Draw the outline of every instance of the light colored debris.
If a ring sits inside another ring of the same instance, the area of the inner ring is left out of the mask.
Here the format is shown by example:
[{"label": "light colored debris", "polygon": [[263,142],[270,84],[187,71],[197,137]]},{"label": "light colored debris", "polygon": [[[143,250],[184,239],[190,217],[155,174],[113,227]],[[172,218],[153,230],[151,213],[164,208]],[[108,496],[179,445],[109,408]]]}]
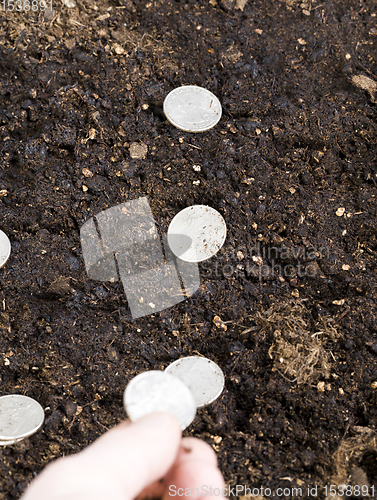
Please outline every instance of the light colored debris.
[{"label": "light colored debris", "polygon": [[236,0],[235,6],[235,10],[236,9],[243,11],[245,7],[248,0]]},{"label": "light colored debris", "polygon": [[222,329],[223,331],[227,331],[227,325],[222,321],[220,317],[216,315],[213,319],[213,323],[214,323],[216,327]]},{"label": "light colored debris", "polygon": [[[285,303],[275,304],[268,310],[262,313],[258,312],[255,321],[260,328],[259,335],[266,333],[273,333],[274,341],[269,350],[268,354],[274,365],[273,370],[277,371],[286,379],[297,384],[310,383],[316,383],[320,380],[329,378],[332,361],[330,352],[327,348],[328,341],[334,341],[339,338],[340,334],[333,325],[333,318],[321,317],[317,323],[313,325],[309,310],[298,300],[293,300]],[[313,335],[313,332],[321,331],[321,335]]]},{"label": "light colored debris", "polygon": [[340,306],[344,305],[345,301],[345,299],[339,299],[341,300],[336,300],[332,301],[332,304]]},{"label": "light colored debris", "polygon": [[325,382],[323,381],[319,381],[317,384],[317,390],[320,392],[325,392]]},{"label": "light colored debris", "polygon": [[82,171],[82,173],[85,177],[90,178],[94,176],[93,172],[91,172],[91,170],[87,168],[83,168]]},{"label": "light colored debris", "polygon": [[340,207],[335,211],[337,212],[335,212],[338,217],[339,215],[339,217],[344,215],[345,211],[345,208],[344,207]]},{"label": "light colored debris", "polygon": [[[327,483],[335,486],[335,489],[345,491],[348,485],[369,485],[368,480],[363,470],[360,470],[359,465],[362,458],[366,453],[370,452],[374,453],[377,449],[377,438],[375,430],[373,428],[358,426],[352,426],[346,434],[351,437],[343,438],[340,442],[339,447],[334,454],[331,460],[333,465],[334,475],[328,478]],[[340,496],[329,493],[325,500],[344,500],[345,496]]]},{"label": "light colored debris", "polygon": [[71,9],[76,7],[76,3],[75,0],[63,0],[63,3],[67,8]]},{"label": "light colored debris", "polygon": [[125,49],[120,45],[116,43],[116,44],[113,45],[113,49],[117,55],[121,55],[125,53]]},{"label": "light colored debris", "polygon": [[143,159],[147,155],[148,149],[147,145],[142,142],[140,143],[134,142],[130,144],[129,150],[131,158],[136,159]]},{"label": "light colored debris", "polygon": [[247,178],[246,178],[242,181],[240,182],[245,184],[247,185],[251,185],[255,180],[255,178],[251,177]]},{"label": "light colored debris", "polygon": [[238,49],[233,42],[226,50],[222,52],[221,56],[224,61],[230,64],[234,64],[238,61],[243,57],[243,53],[238,50]]},{"label": "light colored debris", "polygon": [[263,265],[263,258],[259,255],[253,255],[252,258],[253,262],[254,262],[259,266]]},{"label": "light colored debris", "polygon": [[370,78],[364,75],[356,75],[352,76],[352,83],[358,87],[369,92],[371,99],[372,103],[377,103],[377,98],[373,95],[375,94],[373,93],[377,91],[377,82]]}]

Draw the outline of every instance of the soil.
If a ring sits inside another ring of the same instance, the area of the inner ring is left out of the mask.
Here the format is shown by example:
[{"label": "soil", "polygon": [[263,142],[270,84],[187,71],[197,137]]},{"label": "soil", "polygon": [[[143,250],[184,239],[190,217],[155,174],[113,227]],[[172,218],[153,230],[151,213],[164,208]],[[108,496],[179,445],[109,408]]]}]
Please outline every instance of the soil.
[{"label": "soil", "polygon": [[[279,0],[102,0],[53,2],[52,10],[11,12],[5,0],[0,15],[0,206],[1,228],[11,239],[13,253],[1,271],[0,359],[1,395],[21,393],[37,399],[47,411],[44,426],[35,436],[0,450],[0,500],[18,499],[32,478],[52,459],[77,452],[125,417],[121,396],[128,381],[143,370],[162,369],[181,356],[199,354],[213,359],[225,372],[226,386],[220,398],[199,413],[185,434],[202,438],[215,448],[227,484],[259,488],[302,487],[302,494],[283,492],[278,498],[308,498],[308,488],[318,487],[318,498],[326,498],[325,484],[367,485],[366,499],[377,489],[376,427],[377,423],[377,251],[376,194],[377,10],[374,0],[313,1]],[[192,297],[160,313],[133,320],[121,284],[91,280],[87,277],[78,232],[86,220],[107,208],[146,195],[162,234],[175,214],[189,205],[208,204],[224,216],[228,232],[224,247],[214,258],[200,265],[202,286]],[[169,91],[187,83],[209,88],[220,100],[224,111],[219,125],[207,132],[193,135],[174,128],[163,117],[162,102]]]}]

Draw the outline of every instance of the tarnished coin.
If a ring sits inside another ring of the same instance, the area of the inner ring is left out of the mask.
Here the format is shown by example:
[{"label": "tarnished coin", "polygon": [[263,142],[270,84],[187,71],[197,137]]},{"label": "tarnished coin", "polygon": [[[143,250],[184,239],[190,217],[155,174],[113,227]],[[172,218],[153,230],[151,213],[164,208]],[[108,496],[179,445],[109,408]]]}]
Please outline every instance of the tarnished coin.
[{"label": "tarnished coin", "polygon": [[174,255],[187,262],[200,262],[208,259],[215,255],[223,245],[226,238],[226,224],[221,214],[211,207],[203,205],[195,205],[186,208],[179,212],[172,220],[168,229],[168,240],[169,246]]},{"label": "tarnished coin", "polygon": [[171,124],[178,128],[188,132],[203,132],[208,130],[215,126],[221,118],[222,108],[218,98],[210,91],[201,87],[192,85],[177,88],[170,92],[164,100],[163,108],[165,116]]},{"label": "tarnished coin", "polygon": [[5,264],[9,257],[11,252],[11,246],[10,241],[6,234],[2,231],[0,229],[0,268]]},{"label": "tarnished coin", "polygon": [[175,416],[183,431],[193,421],[196,411],[196,407],[194,398],[188,387],[178,378],[168,373],[161,371],[147,371],[138,375],[130,381],[126,388],[124,395],[124,403],[126,411],[131,421],[135,421],[144,416],[153,412],[168,412]]},{"label": "tarnished coin", "polygon": [[169,365],[164,371],[169,373],[182,380],[188,386],[194,397],[195,401],[197,407],[201,407],[211,403],[216,400],[223,390],[225,381],[223,372],[218,365],[209,359],[197,356],[189,356],[177,360]]},{"label": "tarnished coin", "polygon": [[30,436],[39,430],[43,423],[44,419],[44,411],[40,404],[32,398],[22,395],[7,395],[0,397],[0,441],[10,444],[11,441],[16,442]]}]

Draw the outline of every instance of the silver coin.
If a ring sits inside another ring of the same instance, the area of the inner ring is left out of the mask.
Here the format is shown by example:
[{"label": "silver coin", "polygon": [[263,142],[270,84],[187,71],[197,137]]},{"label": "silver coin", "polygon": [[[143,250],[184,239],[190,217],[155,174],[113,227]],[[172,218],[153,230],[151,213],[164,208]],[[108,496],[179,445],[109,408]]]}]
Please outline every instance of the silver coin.
[{"label": "silver coin", "polygon": [[223,245],[226,238],[226,224],[221,214],[211,207],[203,205],[195,205],[186,208],[179,212],[172,220],[168,229],[168,242],[172,252],[183,261],[192,262],[200,262],[208,259],[215,255]]},{"label": "silver coin", "polygon": [[189,389],[181,380],[168,373],[161,371],[147,371],[138,375],[130,381],[126,388],[124,395],[124,403],[126,411],[131,421],[135,421],[144,416],[153,412],[168,412],[175,416],[183,431],[193,421],[196,411],[196,407],[194,398]]},{"label": "silver coin", "polygon": [[14,444],[23,440],[24,439],[17,439],[13,440],[8,440],[0,441],[0,446],[9,446]]},{"label": "silver coin", "polygon": [[39,430],[43,423],[44,419],[44,410],[38,402],[29,397],[21,395],[7,395],[0,397],[0,441],[18,441],[30,436]]},{"label": "silver coin", "polygon": [[11,246],[10,241],[6,234],[2,231],[0,229],[0,268],[5,264],[9,257],[11,252]]},{"label": "silver coin", "polygon": [[209,359],[198,356],[192,356],[179,359],[169,365],[164,371],[170,373],[184,382],[190,389],[194,397],[197,407],[201,407],[209,404],[216,400],[223,390],[225,381],[224,374],[218,365]]},{"label": "silver coin", "polygon": [[177,88],[170,92],[165,99],[163,105],[164,114],[170,123],[178,128],[188,132],[203,132],[208,130],[215,126],[221,118],[222,108],[219,100],[213,93],[204,88],[192,85]]}]

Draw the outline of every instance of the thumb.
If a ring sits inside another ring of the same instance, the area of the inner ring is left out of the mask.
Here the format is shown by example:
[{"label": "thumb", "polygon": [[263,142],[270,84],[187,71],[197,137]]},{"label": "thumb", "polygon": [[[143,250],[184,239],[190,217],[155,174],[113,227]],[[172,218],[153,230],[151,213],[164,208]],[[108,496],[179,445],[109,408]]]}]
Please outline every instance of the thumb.
[{"label": "thumb", "polygon": [[106,498],[108,500],[122,500],[133,499],[147,486],[165,475],[172,465],[178,452],[181,436],[181,432],[179,424],[173,416],[167,413],[153,413],[142,418],[134,423],[123,422],[105,434],[79,454],[71,457],[60,459],[46,468],[31,485],[21,500],[93,500]]}]

